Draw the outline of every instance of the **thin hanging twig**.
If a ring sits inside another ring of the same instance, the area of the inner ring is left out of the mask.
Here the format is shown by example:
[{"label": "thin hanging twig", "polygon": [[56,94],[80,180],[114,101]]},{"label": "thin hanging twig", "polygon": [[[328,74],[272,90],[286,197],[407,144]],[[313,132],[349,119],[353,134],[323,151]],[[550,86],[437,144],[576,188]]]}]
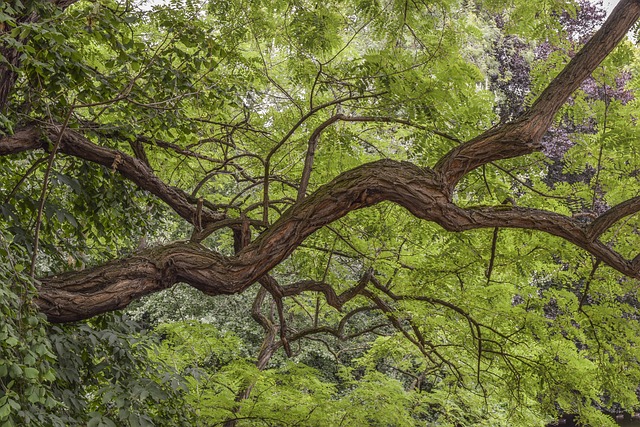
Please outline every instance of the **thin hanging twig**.
[{"label": "thin hanging twig", "polygon": [[60,129],[56,142],[49,156],[46,170],[44,175],[38,210],[36,219],[34,235],[34,243],[30,269],[30,277],[35,279],[35,269],[39,244],[39,237],[42,220],[42,216],[46,199],[50,174],[56,154],[62,140],[64,132],[68,124],[75,107],[73,102],[62,126]]}]

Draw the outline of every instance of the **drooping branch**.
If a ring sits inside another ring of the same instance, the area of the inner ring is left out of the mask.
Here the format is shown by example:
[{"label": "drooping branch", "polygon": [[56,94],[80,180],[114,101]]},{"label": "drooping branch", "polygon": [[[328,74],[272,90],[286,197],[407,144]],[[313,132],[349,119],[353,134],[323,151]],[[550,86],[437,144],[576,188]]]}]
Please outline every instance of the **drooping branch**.
[{"label": "drooping branch", "polygon": [[402,320],[397,315],[397,311],[389,304],[373,292],[365,289],[362,294],[372,301],[381,311],[385,313],[391,324],[410,342],[433,364],[437,366],[445,365],[450,367],[459,379],[463,378],[458,369],[448,358],[442,356],[433,345],[432,343],[425,340],[423,335],[419,331],[410,321],[408,326],[414,331],[412,335],[404,326]]},{"label": "drooping branch", "polygon": [[[262,286],[258,291],[253,303],[251,311],[252,318],[264,329],[264,338],[257,357],[256,366],[259,370],[264,370],[275,353],[280,347],[284,348],[288,355],[291,356],[290,343],[304,339],[314,339],[322,342],[329,347],[327,343],[321,339],[313,336],[322,335],[331,335],[338,339],[343,341],[355,338],[369,333],[373,333],[378,329],[387,326],[387,322],[378,323],[347,335],[345,331],[347,323],[359,313],[373,311],[375,307],[367,306],[361,306],[345,314],[340,320],[337,326],[317,326],[314,322],[313,326],[294,331],[289,335],[285,323],[285,319],[282,309],[282,298],[293,289],[298,289],[297,284],[286,286],[280,286],[273,277],[267,274],[260,279]],[[267,293],[271,294],[278,309],[280,325],[278,326],[273,318],[273,311],[269,317],[262,313],[262,309]],[[233,415],[237,414],[243,401],[249,398],[255,385],[253,382],[237,392],[235,400],[239,405],[234,408]],[[366,286],[370,279],[372,273],[369,269],[363,276],[356,288]],[[233,427],[237,425],[237,418],[231,418],[224,423],[224,427]],[[278,329],[280,333],[280,340],[276,340]],[[342,295],[353,293],[352,289]]]},{"label": "drooping branch", "polygon": [[267,290],[264,288],[260,288],[253,303],[251,313],[252,316],[255,321],[262,326],[265,334],[261,348],[257,357],[256,366],[261,370],[265,369],[272,356],[279,347],[281,343],[276,340],[278,329],[276,325],[261,312],[261,307],[267,294]]},{"label": "drooping branch", "polygon": [[[284,286],[279,285],[270,275],[265,275],[260,281],[263,286],[259,290],[252,308],[252,316],[263,328],[265,332],[265,338],[258,357],[257,365],[260,370],[264,369],[269,359],[276,350],[301,339],[320,334],[329,334],[342,341],[348,340],[377,330],[388,325],[385,321],[370,326],[347,335],[345,331],[347,325],[357,314],[376,310],[375,306],[358,306],[343,315],[336,326],[319,325],[314,321],[312,326],[293,331],[286,336],[286,341],[281,337],[280,341],[276,341],[276,331],[280,329],[282,335],[282,322],[278,328],[274,321],[266,317],[260,310],[266,296],[267,292],[274,294],[267,288],[277,286],[279,298],[296,295],[306,291],[318,291],[326,294],[333,293],[334,297],[340,300],[340,304],[344,305],[347,301],[358,295],[373,278],[373,270],[367,270],[360,279],[357,285],[342,293],[338,298],[330,284],[324,283],[309,287],[307,281]],[[268,283],[266,287],[264,284],[266,276]],[[281,323],[284,318],[279,315]]]},{"label": "drooping branch", "polygon": [[493,233],[490,253],[490,257],[488,266],[485,272],[485,276],[487,279],[487,284],[491,283],[491,278],[495,261],[496,255],[497,242],[498,238],[499,228],[495,227]]},{"label": "drooping branch", "polygon": [[[183,190],[168,185],[158,178],[150,168],[143,161],[120,151],[98,145],[93,143],[82,135],[70,129],[65,129],[60,140],[59,152],[101,165],[112,169],[134,183],[140,188],[148,191],[162,200],[188,222],[193,223],[199,213],[203,226],[226,218],[223,213],[213,211],[205,207],[198,213],[196,201],[192,200]],[[14,135],[6,137],[0,139],[0,155],[14,154],[35,149],[48,149],[50,141],[57,141],[60,137],[56,129],[39,130],[34,125],[17,131]]]}]

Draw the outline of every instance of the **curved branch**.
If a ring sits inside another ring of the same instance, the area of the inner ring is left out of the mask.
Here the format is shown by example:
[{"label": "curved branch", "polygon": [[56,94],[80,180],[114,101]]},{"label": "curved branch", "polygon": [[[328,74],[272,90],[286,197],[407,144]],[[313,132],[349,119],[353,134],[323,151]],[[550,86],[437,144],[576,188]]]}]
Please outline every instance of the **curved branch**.
[{"label": "curved branch", "polygon": [[344,102],[377,97],[384,94],[383,92],[378,93],[346,96],[329,101],[315,107],[302,116],[291,128],[283,138],[270,150],[265,159],[264,164],[264,175],[265,179],[263,193],[264,205],[263,222],[268,223],[269,182],[271,159],[276,153],[306,120],[310,118],[316,113],[326,108],[343,103]]},{"label": "curved branch", "polygon": [[[315,153],[321,133],[328,127],[337,121],[356,122],[396,123],[417,128],[425,131],[427,128],[407,120],[393,117],[383,116],[350,116],[343,114],[336,114],[327,119],[316,128],[309,139],[306,156],[297,197],[297,201],[304,199],[312,171]],[[429,132],[459,143],[460,141],[442,132],[431,130]]]},{"label": "curved branch", "polygon": [[640,211],[640,196],[638,196],[621,203],[611,208],[594,220],[588,230],[588,237],[593,240],[597,239],[608,229],[615,223],[623,218],[634,214]]},{"label": "curved branch", "polygon": [[108,167],[118,172],[124,177],[134,183],[140,188],[150,192],[161,199],[182,217],[193,224],[197,214],[200,214],[203,225],[225,219],[225,214],[204,208],[201,213],[197,211],[197,206],[183,190],[168,185],[158,178],[153,172],[143,161],[119,151],[95,144],[77,132],[68,129],[64,130],[61,136],[54,129],[40,130],[33,126],[18,130],[14,135],[0,139],[0,155],[14,154],[35,149],[48,149],[48,141],[56,141],[61,137],[59,152]]},{"label": "curved branch", "polygon": [[306,291],[313,291],[323,293],[328,304],[340,311],[346,303],[358,295],[364,289],[371,279],[373,275],[373,270],[369,269],[360,279],[356,285],[343,292],[338,296],[332,286],[328,283],[310,280],[304,280],[281,288],[282,297],[297,295]]},{"label": "curved branch", "polygon": [[105,311],[123,308],[134,298],[163,289],[179,281],[187,283],[211,295],[239,293],[256,281],[293,252],[310,234],[354,210],[370,206],[383,201],[391,201],[404,207],[417,217],[438,223],[449,231],[462,231],[480,228],[521,228],[541,231],[560,237],[581,247],[612,267],[631,277],[640,277],[637,269],[620,255],[598,241],[592,241],[578,220],[543,210],[509,207],[463,209],[449,202],[432,172],[409,163],[389,160],[380,160],[345,172],[298,204],[290,208],[264,233],[235,256],[226,257],[195,243],[180,242],[142,252],[130,258],[109,263],[95,268],[43,279],[38,304],[52,321],[67,321],[90,317]]},{"label": "curved branch", "polygon": [[489,130],[468,142],[452,150],[436,163],[434,170],[441,176],[447,195],[451,195],[454,188],[460,179],[468,172],[491,161],[516,157],[528,154],[541,149],[540,140],[550,126],[556,113],[568,98],[620,42],[640,16],[640,2],[636,0],[621,0],[605,23],[552,81],[527,111],[513,122]]}]

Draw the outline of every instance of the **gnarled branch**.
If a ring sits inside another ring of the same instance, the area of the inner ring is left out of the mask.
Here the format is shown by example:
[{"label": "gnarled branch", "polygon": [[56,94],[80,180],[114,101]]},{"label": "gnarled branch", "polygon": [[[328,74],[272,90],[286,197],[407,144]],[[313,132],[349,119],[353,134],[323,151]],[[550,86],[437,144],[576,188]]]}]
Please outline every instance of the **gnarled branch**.
[{"label": "gnarled branch", "polygon": [[179,281],[185,282],[211,295],[239,293],[247,288],[288,256],[313,232],[355,210],[373,205],[383,201],[391,201],[404,207],[417,217],[438,223],[449,231],[462,231],[481,228],[518,228],[542,231],[563,238],[586,250],[610,266],[631,277],[640,277],[640,272],[625,258],[597,240],[591,240],[583,223],[575,219],[544,210],[500,206],[492,208],[463,209],[450,202],[432,171],[404,162],[381,160],[360,166],[342,174],[290,209],[264,233],[234,256],[227,257],[195,243],[179,242],[142,252],[130,258],[112,262],[96,268],[42,279],[41,295],[38,303],[52,321],[64,321],[90,317],[105,311],[121,308],[139,296],[165,288]]},{"label": "gnarled branch", "polygon": [[[539,142],[560,106],[577,86],[617,44],[640,14],[640,0],[623,0],[604,25],[548,87],[527,112],[513,122],[492,129],[449,152],[431,170],[405,162],[385,160],[365,164],[343,173],[292,206],[254,241],[232,256],[225,256],[192,242],[179,242],[143,251],[128,258],[89,269],[41,279],[40,295],[36,302],[52,321],[69,321],[90,317],[103,312],[125,307],[131,300],[183,281],[211,295],[238,293],[257,281],[292,253],[310,234],[355,210],[386,201],[401,205],[418,218],[437,223],[447,230],[457,232],[480,228],[520,228],[540,231],[560,237],[582,248],[625,275],[640,278],[640,260],[633,263],[596,239],[618,219],[638,210],[638,201],[634,199],[617,206],[590,224],[549,211],[516,207],[459,208],[451,199],[456,183],[468,172],[491,161],[525,155],[539,149]],[[64,130],[59,152],[116,169],[123,176],[162,199],[187,221],[192,222],[197,216],[203,220],[201,226],[225,219],[223,213],[204,208],[199,212],[195,201],[189,199],[185,192],[165,184],[141,161],[118,151],[96,145],[75,131]],[[43,135],[34,128],[26,128],[9,137],[0,139],[0,155],[48,147],[47,140],[56,140],[56,130],[45,130]],[[265,163],[265,184],[269,178],[269,158],[306,119],[322,105],[308,114],[272,149]],[[268,191],[265,186],[264,206],[268,206]]]}]

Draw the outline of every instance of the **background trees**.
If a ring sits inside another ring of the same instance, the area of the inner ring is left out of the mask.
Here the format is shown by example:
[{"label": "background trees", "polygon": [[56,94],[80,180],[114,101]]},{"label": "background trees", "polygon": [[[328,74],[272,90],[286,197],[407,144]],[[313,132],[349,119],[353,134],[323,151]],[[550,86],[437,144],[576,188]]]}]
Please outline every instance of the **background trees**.
[{"label": "background trees", "polygon": [[[599,410],[633,409],[640,372],[636,364],[637,195],[635,47],[623,38],[640,13],[638,1],[623,1],[595,36],[604,16],[587,2],[367,2],[176,2],[148,6],[126,2],[5,2],[1,7],[0,148],[4,261],[7,316],[0,416],[17,424],[40,407],[43,423],[129,424],[190,422],[194,424],[415,425],[542,425],[560,411],[578,413],[590,426],[611,423]],[[117,317],[97,318],[79,326],[49,327],[48,340],[29,302],[35,277],[36,305],[52,322],[78,321],[134,304],[129,313],[164,338],[157,355],[148,355],[151,344]],[[66,418],[47,419],[54,405],[64,405]]]}]

